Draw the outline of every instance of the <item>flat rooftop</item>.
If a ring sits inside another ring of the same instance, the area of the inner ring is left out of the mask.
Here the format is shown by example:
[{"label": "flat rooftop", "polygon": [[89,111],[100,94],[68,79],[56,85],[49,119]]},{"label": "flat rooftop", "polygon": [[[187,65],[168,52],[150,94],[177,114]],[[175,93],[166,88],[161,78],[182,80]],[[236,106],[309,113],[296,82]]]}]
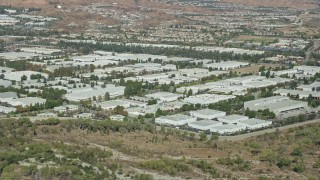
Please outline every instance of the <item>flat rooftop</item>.
[{"label": "flat rooftop", "polygon": [[305,91],[299,90],[283,89],[279,89],[277,90],[272,93],[277,94],[283,93],[288,94],[288,93],[292,95],[296,95],[297,94],[307,96],[312,95],[313,97],[318,96],[320,96],[320,92],[314,91]]},{"label": "flat rooftop", "polygon": [[234,114],[232,115],[225,116],[223,117],[219,117],[219,119],[222,119],[228,121],[234,121],[239,119],[248,118],[247,116],[240,115]]},{"label": "flat rooftop", "polygon": [[264,124],[272,121],[260,120],[262,119],[250,118],[252,119],[243,120],[239,122],[244,123],[250,125]]},{"label": "flat rooftop", "polygon": [[299,101],[288,99],[289,100],[277,101],[279,102],[268,103],[256,105],[253,107],[252,107],[253,109],[257,108],[262,109],[270,109],[268,110],[273,111],[281,108],[288,107],[286,108],[295,107],[295,105],[299,105],[304,102],[300,101]]},{"label": "flat rooftop", "polygon": [[168,116],[163,116],[159,118],[166,119],[173,121],[182,121],[193,117],[187,115],[181,114],[176,114]]},{"label": "flat rooftop", "polygon": [[233,124],[225,124],[221,126],[217,126],[212,129],[214,129],[218,130],[233,129],[244,128],[244,126]]},{"label": "flat rooftop", "polygon": [[209,109],[200,109],[202,110],[192,111],[189,113],[195,113],[205,115],[211,115],[223,113],[225,112],[216,110]]},{"label": "flat rooftop", "polygon": [[206,126],[218,124],[221,124],[221,122],[210,120],[200,120],[202,121],[198,121],[189,123],[189,124],[201,126]]},{"label": "flat rooftop", "polygon": [[149,98],[159,99],[169,97],[178,97],[176,98],[183,96],[180,94],[176,94],[169,92],[157,92],[155,93],[144,95]]},{"label": "flat rooftop", "polygon": [[15,92],[2,92],[4,93],[0,93],[0,98],[18,98],[17,93]]}]

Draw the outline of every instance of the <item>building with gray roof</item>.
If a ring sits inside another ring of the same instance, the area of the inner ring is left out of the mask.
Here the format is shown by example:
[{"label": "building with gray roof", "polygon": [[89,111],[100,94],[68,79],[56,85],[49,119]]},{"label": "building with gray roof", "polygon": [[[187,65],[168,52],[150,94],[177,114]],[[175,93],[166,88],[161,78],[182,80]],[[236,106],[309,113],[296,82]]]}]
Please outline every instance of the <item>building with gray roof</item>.
[{"label": "building with gray roof", "polygon": [[185,125],[192,122],[196,122],[196,118],[187,115],[181,114],[173,114],[175,115],[164,116],[156,118],[155,121],[156,124],[165,124],[175,126],[180,126]]},{"label": "building with gray roof", "polygon": [[268,121],[254,118],[250,118],[252,119],[243,120],[237,123],[239,125],[245,126],[246,128],[251,130],[255,129],[259,129],[270,126],[272,125],[272,121]]},{"label": "building with gray roof", "polygon": [[26,98],[10,99],[2,101],[14,107],[19,106],[25,107],[26,106],[31,106],[37,104],[45,104],[46,100],[46,99],[41,98],[37,97],[26,97]]},{"label": "building with gray roof", "polygon": [[221,126],[212,127],[210,130],[210,132],[213,132],[221,134],[230,134],[245,130],[246,128],[245,126],[233,124],[225,124]]},{"label": "building with gray roof", "polygon": [[199,121],[188,123],[188,126],[191,128],[203,131],[205,131],[209,130],[214,127],[218,126],[222,126],[222,123],[218,121],[210,120],[203,120]]},{"label": "building with gray roof", "polygon": [[255,111],[268,109],[276,114],[297,110],[304,109],[308,107],[308,103],[306,102],[294,100],[289,99],[289,97],[275,96],[271,97],[265,98],[244,102],[244,108],[247,109],[253,110]]},{"label": "building with gray roof", "polygon": [[0,103],[2,99],[17,99],[18,97],[17,93],[15,92],[2,92],[4,93],[0,93]]},{"label": "building with gray roof", "polygon": [[226,115],[226,112],[216,110],[208,109],[203,109],[195,111],[190,111],[190,115],[197,118],[204,119],[211,119],[211,120],[216,118],[221,117]]},{"label": "building with gray roof", "polygon": [[220,121],[227,124],[234,124],[239,122],[240,121],[246,120],[249,119],[247,116],[237,115],[238,114],[234,114],[232,115],[225,116],[221,117],[218,117],[218,121]]}]

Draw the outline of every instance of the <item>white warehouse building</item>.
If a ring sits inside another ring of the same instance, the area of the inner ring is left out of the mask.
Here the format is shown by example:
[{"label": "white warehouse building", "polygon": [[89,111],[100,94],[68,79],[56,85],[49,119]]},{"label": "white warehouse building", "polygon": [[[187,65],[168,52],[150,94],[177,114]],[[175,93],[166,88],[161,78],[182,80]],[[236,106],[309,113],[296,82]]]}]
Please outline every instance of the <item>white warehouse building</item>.
[{"label": "white warehouse building", "polygon": [[253,119],[249,119],[241,121],[236,124],[241,125],[246,127],[246,128],[251,130],[255,129],[259,129],[270,126],[272,125],[272,121],[261,120],[259,119],[251,118]]},{"label": "white warehouse building", "polygon": [[0,113],[8,114],[9,113],[17,111],[16,110],[16,108],[12,107],[1,106],[0,104]]},{"label": "white warehouse building", "polygon": [[201,119],[212,119],[210,120],[221,117],[226,116],[226,112],[216,110],[206,109],[202,109],[200,110],[194,111],[190,111],[190,115],[193,117],[195,117]]},{"label": "white warehouse building", "polygon": [[195,104],[208,105],[212,103],[216,103],[222,101],[233,99],[236,97],[232,95],[226,95],[208,94],[198,94],[200,95],[191,96],[184,99],[184,102],[192,104]]},{"label": "white warehouse building", "polygon": [[91,87],[85,88],[73,89],[73,92],[66,94],[65,97],[67,100],[72,101],[78,102],[82,100],[86,100],[90,98],[101,96],[104,97],[106,93],[107,92],[108,92],[111,98],[118,97],[124,95],[124,91],[125,87],[121,86],[116,86],[112,84],[108,84],[107,83],[106,88],[97,87],[99,86],[92,88]]},{"label": "white warehouse building", "polygon": [[210,129],[210,132],[213,132],[221,134],[230,134],[245,130],[246,128],[245,126],[233,124],[224,124],[226,125],[218,126],[214,127]]},{"label": "white warehouse building", "polygon": [[241,121],[243,121],[249,119],[247,116],[238,115],[236,114],[232,114],[234,115],[223,116],[225,117],[220,117],[219,116],[218,121],[220,121],[227,124],[235,124]]},{"label": "white warehouse building", "polygon": [[184,96],[180,94],[176,94],[168,92],[156,92],[158,93],[154,93],[145,95],[147,98],[156,99],[157,99],[163,102],[171,102],[177,100],[179,98]]},{"label": "white warehouse building", "polygon": [[78,111],[79,107],[76,105],[61,105],[63,106],[54,107],[54,111],[57,112],[61,113],[70,112],[74,112]]},{"label": "white warehouse building", "polygon": [[159,117],[155,119],[155,123],[158,124],[163,124],[176,126],[180,126],[185,125],[192,122],[196,122],[198,120],[194,117],[193,117],[181,114],[173,114],[175,115],[165,116]]},{"label": "white warehouse building", "polygon": [[210,129],[218,126],[222,126],[222,123],[218,121],[208,120],[203,120],[199,121],[188,123],[188,126],[191,128],[203,131],[211,130]]},{"label": "white warehouse building", "polygon": [[260,99],[244,102],[244,108],[256,111],[261,110],[268,109],[276,114],[280,114],[281,113],[295,110],[304,109],[309,106],[307,102],[305,102],[294,100],[289,99],[289,97],[278,96],[274,96],[272,97],[271,97]]},{"label": "white warehouse building", "polygon": [[34,105],[39,104],[39,105],[44,104],[46,103],[46,99],[41,98],[37,97],[28,97],[24,98],[12,99],[1,101],[4,102],[14,107],[18,106],[27,107],[25,106],[30,106]]}]

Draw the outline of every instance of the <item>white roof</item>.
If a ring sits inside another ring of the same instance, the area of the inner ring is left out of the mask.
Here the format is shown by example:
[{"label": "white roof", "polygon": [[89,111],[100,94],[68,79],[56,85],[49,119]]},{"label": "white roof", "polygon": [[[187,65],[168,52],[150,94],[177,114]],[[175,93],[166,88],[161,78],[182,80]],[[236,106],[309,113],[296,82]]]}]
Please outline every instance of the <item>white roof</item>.
[{"label": "white roof", "polygon": [[12,60],[27,59],[31,59],[31,58],[39,56],[39,54],[26,52],[3,52],[5,53],[0,53],[0,57],[3,57],[5,59]]},{"label": "white roof", "polygon": [[310,95],[314,97],[318,97],[320,96],[320,92],[314,91],[305,91],[299,90],[283,89],[279,89],[275,91],[272,93],[277,94],[283,94],[287,95],[289,93],[291,95],[297,95],[297,94],[301,95],[308,96]]},{"label": "white roof", "polygon": [[3,86],[3,87],[7,87],[11,85],[13,83],[11,81],[7,80],[0,79],[0,87]]},{"label": "white roof", "polygon": [[188,123],[192,125],[202,126],[206,126],[218,124],[220,124],[222,123],[217,121],[211,120],[203,120],[199,121]]},{"label": "white roof", "polygon": [[225,61],[223,62],[216,63],[206,64],[203,66],[207,67],[220,68],[225,69],[234,68],[242,66],[246,66],[250,64],[246,62],[229,61]]},{"label": "white roof", "polygon": [[262,119],[250,118],[252,119],[242,120],[241,119],[240,123],[251,125],[263,124],[268,123],[273,123],[271,121],[261,120]]},{"label": "white roof", "polygon": [[0,100],[1,102],[1,98],[18,98],[17,93],[15,92],[2,92],[4,93],[0,93]]},{"label": "white roof", "polygon": [[38,74],[42,74],[40,75],[46,78],[48,78],[48,74],[43,73],[34,71],[13,71],[15,72],[10,72],[2,73],[5,75],[5,79],[19,81],[21,81],[21,77],[24,75],[27,76],[28,79],[30,79],[30,76],[33,75]]},{"label": "white roof", "polygon": [[232,115],[231,115],[220,117],[219,116],[218,120],[222,119],[220,120],[230,121],[234,121],[245,118],[248,119],[248,118],[249,117],[240,115],[234,114]]},{"label": "white roof", "polygon": [[125,101],[119,100],[109,100],[111,101],[106,101],[99,103],[97,103],[97,106],[101,106],[103,109],[107,109],[114,108],[117,106],[130,107],[130,103]]},{"label": "white roof", "polygon": [[192,117],[187,115],[181,114],[173,114],[175,115],[163,116],[159,118],[166,119],[173,121],[183,121],[187,119],[192,118]]},{"label": "white roof", "polygon": [[192,111],[189,113],[195,113],[205,115],[212,115],[217,114],[224,113],[226,112],[216,110],[208,109],[200,109],[202,110]]},{"label": "white roof", "polygon": [[230,130],[242,128],[246,128],[244,126],[233,124],[223,124],[225,125],[213,127],[212,129],[221,130],[225,130],[226,129]]},{"label": "white roof", "polygon": [[92,96],[96,96],[98,98],[99,95],[104,96],[106,92],[109,92],[110,96],[113,97],[120,96],[124,94],[124,91],[125,87],[121,86],[117,86],[110,84],[108,84],[106,88],[102,88],[98,86],[96,86],[93,88],[89,87],[85,88],[73,89],[73,92],[66,94],[65,97],[69,100],[74,101],[78,101],[88,99],[94,97]]},{"label": "white roof", "polygon": [[26,106],[35,105],[36,103],[43,104],[46,102],[46,99],[44,99],[37,97],[27,97],[25,98],[13,99],[7,100],[5,101],[9,104],[13,106],[17,106],[21,105],[22,106]]},{"label": "white roof", "polygon": [[50,116],[50,115],[54,116],[58,114],[55,113],[48,112],[46,113],[40,113],[36,115],[38,116],[45,115]]},{"label": "white roof", "polygon": [[41,54],[50,54],[58,52],[62,52],[61,51],[60,49],[54,49],[42,47],[24,47],[26,48],[21,48],[21,51],[26,52]]},{"label": "white roof", "polygon": [[180,94],[176,94],[168,92],[156,92],[158,93],[154,93],[145,95],[146,97],[151,98],[158,99],[173,98],[178,98],[184,96]]},{"label": "white roof", "polygon": [[13,107],[9,107],[1,106],[0,104],[0,112],[5,113],[15,112],[16,110],[17,109]]},{"label": "white roof", "polygon": [[208,94],[199,94],[201,95],[192,96],[185,98],[184,101],[188,103],[195,104],[205,104],[216,103],[221,101],[235,98],[235,96],[229,95],[224,95]]}]

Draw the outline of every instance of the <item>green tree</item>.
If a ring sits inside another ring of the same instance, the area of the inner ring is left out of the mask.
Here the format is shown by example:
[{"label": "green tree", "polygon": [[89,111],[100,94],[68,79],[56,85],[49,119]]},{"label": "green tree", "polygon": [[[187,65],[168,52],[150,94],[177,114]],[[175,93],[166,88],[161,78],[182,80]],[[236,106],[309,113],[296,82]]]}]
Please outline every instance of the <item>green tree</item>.
[{"label": "green tree", "polygon": [[207,134],[203,133],[205,132],[200,132],[199,134],[201,142],[202,141],[206,141],[207,139]]},{"label": "green tree", "polygon": [[191,97],[193,93],[192,89],[189,89],[188,93],[187,94],[188,98],[190,95]]},{"label": "green tree", "polygon": [[21,78],[21,82],[27,80],[27,76],[25,75],[24,74]]},{"label": "green tree", "polygon": [[291,160],[285,157],[280,157],[278,161],[277,166],[282,169],[283,169],[287,167],[291,167],[290,166],[292,162]]},{"label": "green tree", "polygon": [[141,94],[142,87],[142,83],[137,81],[127,81],[125,86],[124,95],[127,97],[134,96],[132,95],[137,95]]},{"label": "green tree", "polygon": [[298,173],[301,173],[305,171],[305,165],[303,163],[299,162],[300,163],[295,164],[293,168],[294,171]]},{"label": "green tree", "polygon": [[109,92],[106,92],[104,98],[106,101],[110,100],[110,96]]}]

